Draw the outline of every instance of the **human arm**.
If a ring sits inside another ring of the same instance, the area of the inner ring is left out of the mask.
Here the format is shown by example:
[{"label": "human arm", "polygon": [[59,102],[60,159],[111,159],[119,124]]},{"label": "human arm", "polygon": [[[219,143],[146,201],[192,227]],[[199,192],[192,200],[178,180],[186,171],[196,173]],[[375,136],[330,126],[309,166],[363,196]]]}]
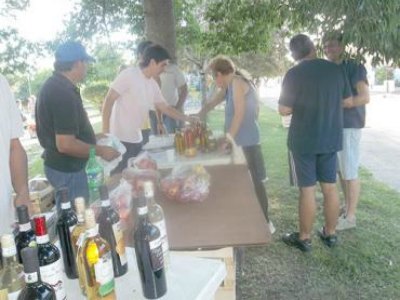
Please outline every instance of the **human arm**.
[{"label": "human arm", "polygon": [[10,140],[10,161],[9,161],[11,177],[13,187],[16,194],[14,205],[16,207],[23,204],[27,206],[29,211],[32,211],[31,202],[29,196],[28,177],[27,156],[25,151],[19,139],[15,138]]},{"label": "human arm", "polygon": [[204,118],[207,114],[210,111],[219,104],[224,101],[226,92],[226,89],[219,89],[213,96],[213,98],[208,102],[204,105],[198,114],[200,118]]},{"label": "human arm", "polygon": [[358,81],[356,84],[357,95],[352,97],[350,101],[345,101],[343,106],[346,108],[349,108],[361,106],[369,103],[370,99],[369,91],[369,87],[365,81]]},{"label": "human arm", "polygon": [[198,121],[198,118],[185,115],[172,106],[169,105],[165,102],[156,102],[155,105],[156,109],[160,110],[163,114],[165,114],[174,119],[177,120],[184,122],[190,122],[192,123]]},{"label": "human arm", "polygon": [[187,97],[188,93],[188,88],[186,83],[184,84],[178,88],[178,101],[175,107],[176,108],[181,111],[182,111],[183,107]]},{"label": "human arm", "polygon": [[297,90],[296,89],[297,86],[295,78],[292,71],[290,69],[283,78],[281,92],[278,102],[278,111],[281,116],[287,116],[292,114],[293,112],[293,108],[294,104],[296,101]]},{"label": "human arm", "polygon": [[239,130],[243,120],[246,108],[246,101],[245,96],[248,91],[249,87],[247,83],[242,80],[238,79],[234,79],[232,84],[233,92],[233,96],[234,114],[232,120],[231,125],[227,132],[234,139]]},{"label": "human arm", "polygon": [[112,88],[110,88],[105,98],[105,100],[103,104],[102,113],[102,129],[103,133],[109,133],[110,131],[110,121],[112,109],[115,102],[120,96],[120,94]]},{"label": "human arm", "polygon": [[[90,148],[92,145],[84,142],[78,139],[74,135],[64,134],[56,134],[56,144],[57,150],[61,153],[71,156],[81,158],[87,158],[89,155]],[[98,145],[94,145],[96,149],[96,155],[97,155],[108,161],[110,161],[118,157],[120,153],[111,147],[107,146]]]}]

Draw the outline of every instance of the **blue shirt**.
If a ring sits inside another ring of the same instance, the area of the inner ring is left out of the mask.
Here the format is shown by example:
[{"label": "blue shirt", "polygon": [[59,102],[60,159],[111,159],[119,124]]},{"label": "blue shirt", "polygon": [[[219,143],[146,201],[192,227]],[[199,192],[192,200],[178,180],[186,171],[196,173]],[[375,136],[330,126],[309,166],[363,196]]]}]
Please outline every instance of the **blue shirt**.
[{"label": "blue shirt", "polygon": [[342,149],[343,116],[342,101],[351,95],[350,88],[341,68],[337,65],[331,62],[320,59],[313,59],[303,61],[289,70],[286,74],[283,80],[281,94],[279,100],[279,104],[284,106],[291,107],[293,111],[288,136],[288,146],[291,151],[302,154],[319,154],[336,152]]},{"label": "blue shirt", "polygon": [[[358,95],[357,91],[356,86],[358,82],[363,81],[368,85],[367,72],[363,65],[359,64],[353,60],[345,60],[339,65],[342,67],[349,82],[353,97]],[[365,123],[366,113],[365,105],[357,106],[358,107],[346,108],[344,110],[344,128],[361,128],[365,127]]]},{"label": "blue shirt", "polygon": [[[249,83],[249,89],[245,96],[245,107],[244,116],[242,122],[238,131],[234,138],[236,143],[240,146],[251,146],[256,145],[260,143],[259,131],[259,127],[257,121],[258,97],[255,89],[253,85]],[[233,96],[233,89],[232,83],[228,86],[225,98],[226,102],[225,111],[225,131],[228,132],[230,128],[235,112]]]}]

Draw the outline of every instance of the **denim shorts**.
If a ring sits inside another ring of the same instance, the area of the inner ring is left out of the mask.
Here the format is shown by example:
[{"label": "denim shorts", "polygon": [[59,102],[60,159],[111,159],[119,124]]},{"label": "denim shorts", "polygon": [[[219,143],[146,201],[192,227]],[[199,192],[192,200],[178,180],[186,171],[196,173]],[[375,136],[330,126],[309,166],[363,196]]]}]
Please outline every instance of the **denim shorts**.
[{"label": "denim shorts", "polygon": [[343,150],[338,153],[338,167],[341,174],[343,180],[353,180],[358,178],[358,173],[360,162],[360,153],[359,148],[361,137],[361,129],[355,128],[345,128],[343,131]]},{"label": "denim shorts", "polygon": [[320,154],[302,154],[291,152],[289,152],[289,160],[291,176],[291,183],[296,186],[301,187],[307,187],[316,185],[316,181],[323,183],[336,183],[337,159],[337,152],[328,153]]}]

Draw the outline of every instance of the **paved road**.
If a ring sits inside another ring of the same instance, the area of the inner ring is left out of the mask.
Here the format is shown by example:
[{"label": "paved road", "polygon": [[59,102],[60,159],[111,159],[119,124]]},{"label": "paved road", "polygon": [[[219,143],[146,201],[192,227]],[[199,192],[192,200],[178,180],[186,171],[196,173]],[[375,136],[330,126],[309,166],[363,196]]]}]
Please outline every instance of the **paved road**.
[{"label": "paved road", "polygon": [[[361,164],[371,172],[377,180],[381,181],[400,192],[400,94],[388,94],[378,93],[371,91],[371,101],[367,107],[367,123],[363,133],[361,144]],[[279,96],[279,89],[266,88],[262,88],[260,92],[261,97],[261,101],[273,109],[277,109],[277,100]]]}]

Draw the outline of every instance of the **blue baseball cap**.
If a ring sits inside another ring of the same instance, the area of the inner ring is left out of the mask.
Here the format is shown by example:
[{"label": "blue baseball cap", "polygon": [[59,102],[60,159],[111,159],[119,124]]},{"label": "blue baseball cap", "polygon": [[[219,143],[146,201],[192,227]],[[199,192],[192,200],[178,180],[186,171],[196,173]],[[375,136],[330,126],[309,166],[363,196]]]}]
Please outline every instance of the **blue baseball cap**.
[{"label": "blue baseball cap", "polygon": [[75,41],[68,41],[58,46],[58,47],[55,53],[55,58],[57,62],[68,62],[83,61],[94,62],[95,60],[94,58],[87,54],[85,47],[79,42]]}]

